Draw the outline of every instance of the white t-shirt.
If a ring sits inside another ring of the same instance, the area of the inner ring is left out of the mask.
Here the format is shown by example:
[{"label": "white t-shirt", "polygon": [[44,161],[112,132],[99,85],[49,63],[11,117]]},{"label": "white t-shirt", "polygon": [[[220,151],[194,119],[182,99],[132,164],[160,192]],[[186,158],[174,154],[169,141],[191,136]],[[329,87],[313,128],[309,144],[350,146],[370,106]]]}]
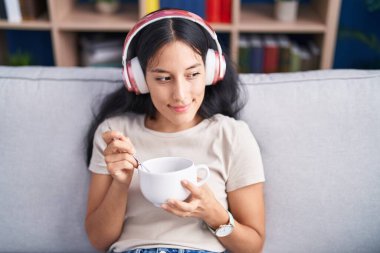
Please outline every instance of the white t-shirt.
[{"label": "white t-shirt", "polygon": [[[220,203],[227,209],[227,193],[248,185],[265,181],[263,167],[259,147],[247,124],[242,121],[218,114],[201,122],[192,128],[173,133],[167,133],[159,132],[146,128],[144,124],[144,116],[130,113],[122,116],[114,117],[99,125],[94,138],[94,147],[89,170],[95,173],[108,174],[103,154],[106,145],[102,137],[102,132],[108,131],[107,123],[113,130],[120,131],[131,140],[141,161],[163,156],[178,156],[191,159],[196,164],[206,164],[210,169],[210,176],[207,183]],[[226,250],[218,240],[207,228],[201,219],[193,218],[182,218],[169,213],[160,208],[156,207],[145,199],[139,188],[138,173],[134,173],[128,195],[128,201],[124,227],[121,236],[111,247],[114,251],[119,252],[129,249],[138,248],[168,247],[179,248],[200,249],[219,252]]]}]

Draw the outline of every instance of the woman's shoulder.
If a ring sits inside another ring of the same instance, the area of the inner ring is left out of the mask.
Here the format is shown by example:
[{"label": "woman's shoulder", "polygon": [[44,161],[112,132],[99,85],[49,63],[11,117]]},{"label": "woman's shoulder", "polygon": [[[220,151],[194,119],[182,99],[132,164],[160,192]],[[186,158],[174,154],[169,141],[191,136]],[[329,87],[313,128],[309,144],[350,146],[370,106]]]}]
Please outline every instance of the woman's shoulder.
[{"label": "woman's shoulder", "polygon": [[221,128],[227,131],[235,132],[241,130],[245,129],[249,129],[249,128],[248,124],[244,121],[243,120],[235,119],[235,118],[220,114],[216,114],[209,120],[212,122],[217,125]]},{"label": "woman's shoulder", "polygon": [[230,142],[232,143],[245,138],[245,137],[252,136],[252,133],[247,123],[242,120],[240,120],[227,116],[221,114],[217,114],[210,118],[210,126],[208,129],[214,134],[221,136],[226,140],[224,141]]},{"label": "woman's shoulder", "polygon": [[118,131],[122,131],[124,129],[129,129],[134,127],[135,126],[139,127],[143,121],[144,115],[141,115],[133,113],[124,113],[124,114],[111,117],[104,120],[104,121],[98,126],[102,128],[106,128]]}]

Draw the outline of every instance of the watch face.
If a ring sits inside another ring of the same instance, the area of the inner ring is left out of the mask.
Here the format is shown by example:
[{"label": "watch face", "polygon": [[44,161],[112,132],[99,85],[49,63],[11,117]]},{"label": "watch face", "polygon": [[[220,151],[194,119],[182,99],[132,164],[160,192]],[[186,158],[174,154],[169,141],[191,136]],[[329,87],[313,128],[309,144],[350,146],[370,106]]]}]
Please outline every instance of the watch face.
[{"label": "watch face", "polygon": [[228,235],[232,232],[233,228],[233,226],[231,225],[226,225],[219,227],[216,231],[216,235],[219,237],[223,237]]}]

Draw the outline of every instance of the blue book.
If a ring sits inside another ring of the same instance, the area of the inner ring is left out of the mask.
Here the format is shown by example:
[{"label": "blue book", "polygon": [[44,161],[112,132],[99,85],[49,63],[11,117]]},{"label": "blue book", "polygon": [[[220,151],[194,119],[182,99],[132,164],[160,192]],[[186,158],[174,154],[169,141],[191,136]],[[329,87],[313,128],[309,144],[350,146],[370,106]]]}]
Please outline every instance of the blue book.
[{"label": "blue book", "polygon": [[194,1],[188,0],[184,0],[182,1],[183,3],[183,9],[191,12],[195,12],[193,10]]},{"label": "blue book", "polygon": [[170,3],[169,4],[170,8],[183,9],[183,4],[184,6],[183,0],[169,0]]},{"label": "blue book", "polygon": [[205,1],[203,0],[184,0],[186,8],[186,10],[187,10],[194,13],[203,18],[205,18]]},{"label": "blue book", "polygon": [[163,8],[171,8],[170,4],[171,6],[171,0],[160,0],[160,6],[161,10]]},{"label": "blue book", "polygon": [[256,35],[252,35],[250,38],[250,49],[251,47],[250,54],[250,72],[255,73],[263,73],[263,62],[264,54],[262,38],[260,36]]}]

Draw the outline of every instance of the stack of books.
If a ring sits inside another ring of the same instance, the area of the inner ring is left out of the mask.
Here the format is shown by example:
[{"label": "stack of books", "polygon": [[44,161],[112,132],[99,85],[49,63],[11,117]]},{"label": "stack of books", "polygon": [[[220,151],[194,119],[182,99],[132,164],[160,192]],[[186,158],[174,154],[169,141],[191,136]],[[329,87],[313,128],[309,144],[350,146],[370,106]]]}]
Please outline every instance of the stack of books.
[{"label": "stack of books", "polygon": [[286,72],[290,72],[312,70],[319,68],[320,54],[320,49],[313,40],[303,41],[299,41],[292,39],[285,35],[242,35],[239,40],[239,73],[263,73]]},{"label": "stack of books", "polygon": [[12,23],[19,23],[23,21],[30,20],[35,20],[40,18],[43,14],[47,13],[47,9],[46,0],[0,0],[0,18]]},{"label": "stack of books", "polygon": [[121,60],[122,56],[123,42],[121,36],[109,37],[102,34],[89,34],[85,35],[81,35],[79,41],[80,41],[81,55],[81,66],[104,67],[121,67],[122,65]]},{"label": "stack of books", "polygon": [[186,10],[195,13],[209,22],[227,23],[231,23],[231,18],[232,0],[147,0],[143,2],[144,13],[147,14],[156,10],[164,8],[174,8]]}]

